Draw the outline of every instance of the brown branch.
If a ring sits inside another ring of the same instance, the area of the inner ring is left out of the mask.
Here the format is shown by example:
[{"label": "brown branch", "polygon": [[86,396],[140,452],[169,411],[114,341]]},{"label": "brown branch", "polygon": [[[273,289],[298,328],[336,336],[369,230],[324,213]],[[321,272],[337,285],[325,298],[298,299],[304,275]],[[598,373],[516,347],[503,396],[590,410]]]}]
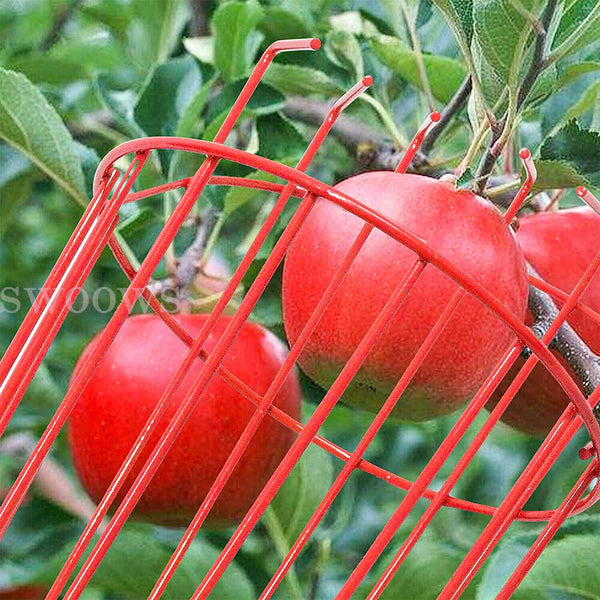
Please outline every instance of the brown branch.
[{"label": "brown branch", "polygon": [[[574,372],[581,385],[585,395],[589,397],[600,384],[600,357],[593,352],[566,321],[561,327],[549,345],[551,349],[556,350],[567,362]],[[546,332],[555,319],[559,312],[552,298],[548,294],[533,286],[529,286],[529,307],[534,317],[534,323],[532,327],[537,337],[541,338]],[[527,265],[529,273],[539,278],[539,276],[531,265]]]},{"label": "brown branch", "polygon": [[[372,128],[357,119],[342,114],[338,118],[332,129],[331,133],[348,151],[355,158],[360,170],[394,170],[402,157],[403,149],[396,147],[394,143],[380,131]],[[287,117],[318,127],[326,117],[331,107],[331,103],[302,97],[288,97],[286,101],[283,111]],[[426,156],[419,152],[415,158],[413,169],[418,163],[418,171],[423,174],[434,174],[434,170],[430,167]]]},{"label": "brown branch", "polygon": [[430,129],[421,146],[421,151],[424,155],[428,155],[442,132],[454,117],[462,108],[465,104],[472,90],[472,79],[469,75],[463,82],[454,95],[442,111],[440,120]]},{"label": "brown branch", "polygon": [[[87,521],[91,518],[95,510],[95,506],[90,499],[79,490],[63,467],[55,460],[47,454],[33,480],[33,489],[41,496],[49,500],[71,514]],[[10,456],[14,460],[15,464],[24,463],[34,450],[36,445],[34,438],[28,433],[16,433],[3,440],[0,444],[0,455]],[[104,520],[98,530],[101,532],[106,528],[107,524]]]}]

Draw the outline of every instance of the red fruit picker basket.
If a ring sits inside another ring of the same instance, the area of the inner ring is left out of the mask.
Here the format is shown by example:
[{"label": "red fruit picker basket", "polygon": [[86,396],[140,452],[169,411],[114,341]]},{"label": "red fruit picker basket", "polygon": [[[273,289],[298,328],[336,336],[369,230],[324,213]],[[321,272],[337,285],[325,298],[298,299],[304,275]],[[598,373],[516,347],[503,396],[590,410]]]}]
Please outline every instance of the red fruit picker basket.
[{"label": "red fruit picker basket", "polygon": [[[207,598],[308,446],[316,444],[343,462],[343,468],[260,596],[270,599],[353,472],[360,469],[406,492],[397,508],[354,569],[350,570],[337,598],[349,599],[386,549],[386,565],[367,598],[379,598],[442,506],[489,515],[488,522],[439,595],[442,599],[459,598],[514,520],[545,521],[545,527],[497,596],[509,598],[567,517],[587,509],[599,499],[598,470],[600,428],[592,410],[600,398],[600,387],[587,399],[548,345],[581,297],[600,264],[599,252],[571,293],[561,298],[562,308],[541,340],[496,297],[417,236],[345,194],[311,177],[305,172],[342,110],[372,84],[366,76],[334,104],[295,169],[224,144],[270,63],[281,52],[319,49],[318,39],[276,41],[264,53],[212,142],[172,137],[152,137],[127,142],[111,151],[100,163],[95,177],[93,198],[43,286],[52,293],[39,295],[0,363],[0,434],[4,432],[27,388],[66,317],[73,290],[81,288],[105,246],[109,247],[131,283],[92,351],[88,353],[68,391],[0,507],[0,536],[4,535],[40,467],[99,362],[140,296],[188,347],[188,353],[66,561],[47,597],[78,599],[124,525],[195,406],[195,401],[215,376],[223,379],[255,406],[255,412],[172,555],[148,598],[159,599],[262,420],[272,417],[297,433],[295,441],[195,591],[193,599]],[[463,297],[474,297],[511,331],[515,341],[473,398],[417,478],[411,482],[362,458]],[[291,350],[269,391],[261,397],[223,366],[224,357],[286,254],[287,249],[317,200],[334,203],[362,220],[364,225]],[[251,187],[277,193],[278,197],[198,336],[193,337],[171,317],[146,285],[206,185]],[[379,230],[417,255],[415,263],[398,285],[309,420],[304,425],[272,405],[273,398],[293,366],[371,231]],[[425,269],[438,269],[457,284],[457,290],[445,308],[355,449],[349,452],[317,434],[382,333]],[[571,402],[498,507],[492,507],[453,497],[450,493],[537,362],[542,363],[565,390]],[[181,197],[139,268],[134,270],[114,235],[122,205],[173,189],[183,189]],[[582,475],[556,510],[525,511],[525,504],[582,425],[588,430],[590,443],[580,451]],[[229,325],[209,354],[202,346],[292,196],[301,201],[244,297]],[[201,371],[99,538],[93,538],[178,386],[198,356],[204,363]],[[148,189],[131,191],[151,153],[166,149],[206,156],[203,163],[190,177]],[[431,485],[493,393],[526,347],[532,353],[458,460],[441,487]],[[221,161],[232,161],[280,178],[283,184],[213,174]],[[527,175],[504,219],[509,223],[532,188],[537,174],[528,150],[520,154]],[[404,173],[438,114],[434,112],[418,131],[396,170]],[[429,504],[405,539],[394,537],[421,498]],[[577,192],[596,212],[600,206],[588,190],[580,188]],[[125,173],[114,167],[124,157],[131,159]],[[82,567],[79,561],[89,549]]]}]

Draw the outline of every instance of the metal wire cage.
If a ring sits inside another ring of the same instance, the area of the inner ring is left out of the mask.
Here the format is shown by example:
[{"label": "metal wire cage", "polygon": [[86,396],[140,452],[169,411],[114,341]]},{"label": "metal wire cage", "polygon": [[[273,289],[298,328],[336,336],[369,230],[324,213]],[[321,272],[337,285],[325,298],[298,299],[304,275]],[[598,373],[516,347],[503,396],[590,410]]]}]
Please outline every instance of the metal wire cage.
[{"label": "metal wire cage", "polygon": [[[598,480],[599,427],[592,410],[600,398],[600,388],[587,399],[547,346],[569,314],[581,304],[580,299],[600,265],[600,251],[571,293],[561,295],[562,309],[541,340],[493,295],[415,235],[352,198],[304,173],[341,111],[373,82],[366,76],[334,104],[295,169],[223,144],[272,60],[279,52],[319,49],[318,39],[276,41],[263,55],[212,142],[170,137],[145,138],[121,144],[102,160],[95,176],[93,197],[43,287],[51,292],[39,295],[0,363],[0,435],[4,432],[23,395],[67,315],[72,291],[80,288],[107,244],[131,283],[80,371],[0,507],[0,537],[5,533],[42,462],[65,423],[93,371],[140,296],[189,348],[186,356],[68,558],[47,597],[78,598],[134,508],[193,409],[197,398],[215,376],[223,379],[256,407],[253,415],[149,596],[159,599],[263,418],[274,418],[297,433],[294,443],[193,594],[195,600],[208,596],[307,447],[313,442],[343,461],[343,468],[260,597],[270,598],[354,470],[360,469],[406,491],[400,504],[348,578],[336,597],[350,599],[421,497],[430,503],[367,596],[372,599],[380,596],[441,507],[447,506],[489,515],[487,524],[438,597],[446,599],[459,597],[515,519],[548,522],[497,597],[509,598],[566,518],[590,507],[600,496]],[[514,343],[457,420],[452,429],[415,481],[409,481],[362,458],[402,393],[464,297],[474,297],[513,332]],[[333,203],[364,221],[360,232],[266,394],[261,397],[222,365],[224,357],[283,259],[290,244],[319,197]],[[207,185],[244,186],[275,192],[278,197],[199,334],[193,338],[160,304],[146,284],[200,195]],[[373,230],[379,230],[418,256],[307,423],[302,424],[272,405],[273,398],[314,330],[352,262]],[[459,287],[355,449],[351,453],[320,436],[318,431],[397,310],[426,268],[439,269]],[[544,364],[572,401],[498,507],[490,507],[450,496],[451,491],[537,362]],[[139,268],[134,270],[114,235],[123,204],[179,188],[184,192]],[[579,455],[589,461],[572,490],[556,510],[524,511],[525,504],[583,423],[592,439]],[[197,358],[203,361],[202,370],[108,524],[65,593],[65,587],[178,386]],[[301,198],[297,208],[213,350],[208,354],[202,346],[292,196]],[[188,178],[133,192],[133,187],[150,154],[163,148],[206,156],[200,168]],[[526,346],[532,353],[438,491],[429,488],[433,480]],[[233,161],[282,179],[285,184],[213,175],[220,161]],[[527,149],[520,152],[527,176],[504,218],[509,224],[535,182],[535,167]],[[438,113],[433,113],[418,131],[396,170],[404,173]],[[577,193],[598,212],[599,202],[582,187]],[[127,155],[132,160],[123,174],[113,165]],[[545,291],[560,294],[545,284]]]}]

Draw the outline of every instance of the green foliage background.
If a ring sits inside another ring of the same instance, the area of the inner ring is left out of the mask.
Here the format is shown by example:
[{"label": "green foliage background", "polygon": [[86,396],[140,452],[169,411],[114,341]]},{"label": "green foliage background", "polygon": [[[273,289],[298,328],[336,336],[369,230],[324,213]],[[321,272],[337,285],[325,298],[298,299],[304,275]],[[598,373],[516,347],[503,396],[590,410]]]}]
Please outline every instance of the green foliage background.
[{"label": "green foliage background", "polygon": [[[527,145],[535,155],[539,174],[536,192],[600,183],[600,7],[595,1],[560,0],[547,34],[550,63],[519,110],[513,110],[533,54],[533,25],[547,4],[538,0],[350,0],[190,2],[179,0],[0,0],[0,289],[39,289],[90,198],[92,176],[101,156],[120,142],[147,135],[175,135],[212,139],[262,50],[278,38],[317,36],[324,41],[321,51],[284,54],[270,67],[229,143],[291,165],[298,161],[314,129],[283,114],[286,97],[299,96],[331,101],[367,73],[376,79],[371,91],[348,109],[348,114],[393,142],[403,146],[430,110],[447,104],[468,72],[478,82],[467,104],[435,146],[429,158],[439,169],[453,169],[471,146],[473,171],[482,150],[470,143],[486,125],[485,112],[509,116],[514,147]],[[402,491],[359,471],[353,475],[278,593],[279,598],[332,598],[404,496]],[[311,448],[214,592],[214,598],[256,598],[342,465],[318,448]],[[0,546],[0,588],[22,583],[52,581],[85,523],[34,490]],[[572,520],[550,546],[519,591],[517,598],[600,598],[599,521],[594,515]],[[387,591],[385,598],[435,598],[486,522],[483,516],[443,508]],[[183,532],[133,523],[126,526],[83,596],[88,599],[145,598]],[[110,316],[91,310],[69,316],[6,433],[26,432],[39,437],[64,394],[76,357]],[[540,442],[499,425],[452,493],[474,501],[498,505]],[[221,232],[213,249],[233,270],[273,201],[273,196],[240,190],[211,189],[198,200],[196,217],[212,205],[221,212]],[[387,423],[367,453],[368,460],[413,480],[446,435],[456,416],[416,425]],[[463,597],[492,599],[541,527],[535,524],[516,524]],[[118,232],[133,257],[142,258],[178,197],[167,195],[124,208]],[[164,597],[189,597],[231,532],[201,532]],[[582,470],[575,451],[586,441],[583,434],[577,438],[530,501],[528,509],[558,506]],[[330,184],[356,171],[356,158],[336,138],[329,138],[308,172]],[[346,449],[354,448],[373,417],[339,406],[327,421],[321,433]],[[142,174],[143,188],[191,174],[198,161],[165,151]],[[91,294],[105,286],[116,289],[128,284],[110,254],[104,251],[85,288]],[[252,316],[282,336],[277,276]],[[26,312],[27,302],[19,309],[5,297],[0,297],[0,351],[5,350]],[[421,502],[364,585],[364,595],[427,505]],[[0,489],[10,486],[23,461],[0,454]],[[76,485],[63,436],[51,453]],[[306,420],[324,393],[304,379]],[[180,255],[194,237],[191,221],[177,237],[173,254]],[[273,235],[243,284],[247,287],[276,239]],[[210,28],[197,34],[193,11],[203,9]],[[219,173],[246,176],[249,169],[222,164]],[[439,488],[450,467],[443,468],[432,485]],[[162,263],[154,277],[165,277],[167,267]],[[570,192],[561,201],[568,205],[576,201]],[[283,214],[281,228],[293,212]]]}]

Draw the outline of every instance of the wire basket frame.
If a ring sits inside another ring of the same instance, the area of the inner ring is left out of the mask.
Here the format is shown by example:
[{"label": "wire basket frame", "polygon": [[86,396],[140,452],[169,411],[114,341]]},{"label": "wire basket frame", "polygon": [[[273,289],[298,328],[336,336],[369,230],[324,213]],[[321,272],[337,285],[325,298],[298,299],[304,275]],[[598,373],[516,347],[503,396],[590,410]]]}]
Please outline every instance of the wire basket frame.
[{"label": "wire basket frame", "polygon": [[[561,300],[562,308],[541,339],[485,288],[417,236],[349,196],[304,173],[342,110],[373,83],[369,76],[361,80],[334,104],[295,169],[224,144],[270,63],[280,51],[317,50],[321,43],[315,38],[274,42],[264,53],[212,142],[171,137],[152,137],[126,142],[107,154],[97,169],[92,199],[43,287],[48,293],[39,294],[0,363],[0,436],[4,433],[27,388],[67,316],[75,292],[80,290],[105,246],[109,246],[130,282],[123,299],[80,367],[68,391],[0,507],[0,538],[4,535],[40,467],[99,362],[140,296],[189,349],[51,588],[46,598],[78,598],[138,502],[195,406],[198,398],[214,377],[220,377],[257,408],[148,597],[159,599],[264,417],[273,418],[297,433],[295,441],[193,595],[193,600],[206,599],[309,444],[314,443],[343,461],[343,468],[259,598],[270,599],[354,470],[360,469],[407,492],[337,595],[341,599],[350,599],[421,497],[429,501],[428,507],[398,549],[367,597],[378,599],[438,511],[444,506],[485,514],[491,518],[438,597],[458,598],[515,519],[548,522],[497,597],[509,598],[566,518],[589,508],[600,496],[598,477],[599,426],[592,409],[600,398],[600,387],[588,399],[547,346],[572,311],[583,307],[580,299],[600,266],[600,252],[596,255],[571,293],[565,294],[533,276],[529,282]],[[416,480],[411,482],[366,460],[363,456],[463,298],[474,297],[512,331],[515,341],[463,412]],[[360,231],[266,393],[260,396],[222,365],[223,360],[319,197],[362,219]],[[277,193],[278,197],[197,337],[192,337],[161,305],[146,285],[206,185],[249,187]],[[304,425],[271,404],[362,247],[375,229],[416,253],[415,262],[402,279],[309,420]],[[425,269],[436,268],[459,286],[396,385],[352,453],[317,434],[382,333],[399,310]],[[453,497],[450,493],[538,361],[545,366],[566,392],[571,402],[499,506],[492,507]],[[174,189],[183,189],[182,196],[137,271],[132,266],[114,235],[122,205]],[[579,453],[589,463],[561,505],[554,510],[524,511],[525,504],[583,423],[592,441]],[[202,346],[292,196],[301,201],[212,352],[207,353]],[[81,568],[76,567],[188,371],[198,358],[203,362],[202,369]],[[151,152],[168,149],[205,155],[202,166],[190,177],[136,192],[132,189]],[[431,483],[525,347],[532,353],[438,491],[430,489]],[[232,161],[280,178],[285,184],[213,175],[220,161]],[[527,176],[504,217],[509,224],[536,181],[535,165],[526,148],[520,154]],[[432,113],[418,131],[395,171],[404,173],[439,113]],[[583,187],[576,192],[600,215],[600,203]],[[134,156],[124,174],[113,165],[126,156]],[[74,581],[64,590],[74,573]]]}]

